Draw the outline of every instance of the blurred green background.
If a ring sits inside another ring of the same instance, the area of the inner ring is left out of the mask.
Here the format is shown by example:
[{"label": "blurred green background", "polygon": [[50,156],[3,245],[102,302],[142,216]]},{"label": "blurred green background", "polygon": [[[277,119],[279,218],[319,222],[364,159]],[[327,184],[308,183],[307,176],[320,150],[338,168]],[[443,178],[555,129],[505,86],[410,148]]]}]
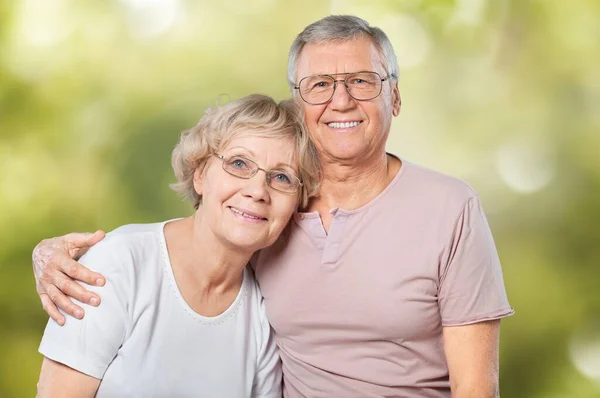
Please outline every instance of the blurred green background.
[{"label": "blurred green background", "polygon": [[306,1],[79,0],[0,0],[0,397],[33,397],[42,359],[36,350],[46,321],[34,287],[30,251],[40,239],[77,230],[111,229],[125,223],[153,222],[190,213],[190,208],[167,187],[173,180],[169,156],[180,131],[195,124],[207,106],[258,91],[282,99],[289,95],[285,77],[288,48],[297,33],[307,24],[331,13],[353,13],[386,30],[395,46],[401,69],[400,86],[403,102],[401,116],[394,121],[388,150],[410,160],[465,179],[481,194],[499,248],[508,294],[517,315],[503,321],[501,352],[501,396],[531,398],[600,398],[600,237],[600,0],[486,0]]}]

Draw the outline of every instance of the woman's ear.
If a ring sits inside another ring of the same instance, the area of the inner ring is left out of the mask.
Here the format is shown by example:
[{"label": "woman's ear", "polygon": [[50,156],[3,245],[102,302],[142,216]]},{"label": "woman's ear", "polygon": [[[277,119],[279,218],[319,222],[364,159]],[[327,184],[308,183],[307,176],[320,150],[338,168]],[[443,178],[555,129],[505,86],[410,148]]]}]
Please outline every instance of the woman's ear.
[{"label": "woman's ear", "polygon": [[198,166],[194,172],[193,181],[194,188],[196,192],[198,195],[202,195],[203,182],[204,172],[203,174],[204,167],[202,166]]}]

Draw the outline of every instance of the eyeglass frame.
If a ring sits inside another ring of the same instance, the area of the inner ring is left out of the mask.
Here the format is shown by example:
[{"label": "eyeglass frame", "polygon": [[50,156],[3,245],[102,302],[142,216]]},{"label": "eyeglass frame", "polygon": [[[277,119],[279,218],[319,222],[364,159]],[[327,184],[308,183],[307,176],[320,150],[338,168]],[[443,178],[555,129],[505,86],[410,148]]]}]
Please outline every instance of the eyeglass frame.
[{"label": "eyeglass frame", "polygon": [[[378,72],[372,71],[359,71],[357,72],[352,72],[329,74],[319,74],[309,75],[302,78],[298,83],[293,86],[294,89],[297,90],[302,100],[308,104],[313,105],[321,105],[330,102],[335,94],[338,82],[344,82],[344,86],[348,95],[355,100],[360,101],[368,101],[372,100],[376,98],[381,94],[383,87],[383,82],[388,81],[392,78],[396,78],[395,74],[389,74],[383,78],[381,76]],[[318,77],[320,76],[330,77],[333,80],[334,84],[333,90],[331,96],[327,100],[322,102],[314,103],[308,101],[304,98],[300,89],[300,86],[303,80],[313,77]],[[381,84],[379,92],[374,96],[370,98],[366,99],[359,99],[353,96],[350,92],[347,82],[348,77],[351,75],[360,74],[361,73],[372,73],[376,75],[380,80]],[[342,79],[335,79],[334,76],[338,76],[341,75],[346,75],[346,78]]]},{"label": "eyeglass frame", "polygon": [[[239,178],[248,180],[252,178],[257,175],[258,171],[265,171],[265,179],[268,186],[273,189],[279,192],[286,194],[296,194],[300,191],[303,184],[299,177],[295,176],[284,170],[280,169],[273,169],[267,170],[262,168],[254,161],[243,156],[239,155],[234,155],[227,157],[223,155],[216,153],[212,153],[222,161],[222,167],[224,171],[233,176]],[[225,160],[233,157],[238,157],[250,162],[256,166],[256,168],[253,173],[253,174],[247,177],[243,177],[232,173],[225,168]],[[270,171],[271,172],[276,170],[283,171],[298,182],[298,184],[295,191],[283,191],[272,186],[269,180]]]}]

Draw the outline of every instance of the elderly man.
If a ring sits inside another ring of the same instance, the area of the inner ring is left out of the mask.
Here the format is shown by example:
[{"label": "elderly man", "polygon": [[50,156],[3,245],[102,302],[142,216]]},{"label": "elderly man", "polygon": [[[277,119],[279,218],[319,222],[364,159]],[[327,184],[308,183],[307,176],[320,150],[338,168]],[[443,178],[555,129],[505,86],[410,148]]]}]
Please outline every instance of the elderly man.
[{"label": "elderly man", "polygon": [[[498,352],[500,319],[514,313],[507,300],[500,266],[493,240],[476,193],[466,183],[402,160],[384,150],[393,117],[400,113],[401,101],[397,84],[398,68],[395,53],[384,32],[353,16],[329,16],[310,25],[296,37],[289,54],[288,76],[294,96],[302,104],[308,129],[318,149],[322,165],[322,181],[319,196],[312,198],[307,213],[297,213],[287,234],[273,246],[258,253],[251,261],[265,299],[268,318],[275,332],[283,366],[285,397],[495,397],[498,393]],[[61,324],[65,319],[55,305],[81,319],[84,311],[70,301],[66,295],[97,306],[100,298],[70,279],[103,285],[103,278],[72,260],[104,236],[102,232],[94,234],[73,234],[41,242],[34,252],[34,265],[42,304],[51,317]]]}]

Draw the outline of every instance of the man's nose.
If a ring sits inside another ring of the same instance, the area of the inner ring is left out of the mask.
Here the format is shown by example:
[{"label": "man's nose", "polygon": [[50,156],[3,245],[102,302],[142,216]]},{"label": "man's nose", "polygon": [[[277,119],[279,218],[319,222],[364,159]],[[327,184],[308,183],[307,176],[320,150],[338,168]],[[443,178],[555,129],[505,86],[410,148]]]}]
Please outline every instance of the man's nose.
[{"label": "man's nose", "polygon": [[335,80],[334,91],[330,104],[331,109],[341,110],[346,109],[354,105],[354,99],[350,95],[347,88],[346,84],[344,80]]}]

